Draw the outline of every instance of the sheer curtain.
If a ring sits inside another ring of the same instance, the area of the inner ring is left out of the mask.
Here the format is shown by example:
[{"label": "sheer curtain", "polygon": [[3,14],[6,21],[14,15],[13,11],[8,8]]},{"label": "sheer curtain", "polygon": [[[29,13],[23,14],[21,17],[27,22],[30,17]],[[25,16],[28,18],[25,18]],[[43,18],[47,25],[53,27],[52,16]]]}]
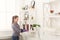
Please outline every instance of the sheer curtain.
[{"label": "sheer curtain", "polygon": [[21,3],[20,5],[21,1],[19,0],[0,0],[0,31],[6,31],[10,30],[11,31],[12,30],[11,26],[12,18],[13,15],[18,15],[19,17],[20,8],[19,10]]}]

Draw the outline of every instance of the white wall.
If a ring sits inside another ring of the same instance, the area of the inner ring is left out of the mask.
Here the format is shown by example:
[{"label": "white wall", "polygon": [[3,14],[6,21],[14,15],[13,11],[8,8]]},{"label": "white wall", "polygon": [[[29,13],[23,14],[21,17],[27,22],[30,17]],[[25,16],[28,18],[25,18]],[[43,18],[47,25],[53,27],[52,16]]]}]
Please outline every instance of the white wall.
[{"label": "white wall", "polygon": [[[27,5],[28,4],[32,1],[31,0],[27,1],[29,0],[0,0],[0,6],[1,4],[0,9],[0,20],[1,18],[0,23],[0,31],[7,30],[11,30],[11,20],[13,19],[11,19],[13,15],[17,15],[15,14],[19,15],[20,19],[22,22],[23,20],[21,20],[23,18],[23,13],[21,9],[24,5],[25,7],[25,3]],[[36,2],[35,17],[36,21],[35,19],[34,22],[41,25],[42,28],[43,26],[43,3],[39,0],[35,0]],[[31,14],[31,15],[35,16],[32,14]],[[33,11],[32,10],[32,12],[33,12]]]},{"label": "white wall", "polygon": [[[23,21],[21,20],[23,18],[23,14],[21,10],[22,6],[25,6],[23,5],[28,3],[28,5],[31,1],[31,0],[28,2],[27,0],[26,2],[22,0],[0,0],[0,6],[1,4],[0,9],[0,31],[12,30],[11,27],[11,20],[13,19],[11,19],[13,15],[19,15],[19,16],[21,19],[19,20]],[[42,26],[43,24],[43,4],[39,2],[41,1],[37,0],[36,1],[36,7],[35,12],[36,10],[35,15],[35,16],[34,15],[35,14],[30,14],[32,15],[36,18],[34,19],[37,19],[33,22],[39,24]],[[32,12],[33,12],[33,11],[32,10]]]},{"label": "white wall", "polygon": [[12,30],[11,26],[12,18],[13,15],[19,15],[20,11],[20,7],[22,2],[21,0],[0,0],[0,31],[5,31]]}]

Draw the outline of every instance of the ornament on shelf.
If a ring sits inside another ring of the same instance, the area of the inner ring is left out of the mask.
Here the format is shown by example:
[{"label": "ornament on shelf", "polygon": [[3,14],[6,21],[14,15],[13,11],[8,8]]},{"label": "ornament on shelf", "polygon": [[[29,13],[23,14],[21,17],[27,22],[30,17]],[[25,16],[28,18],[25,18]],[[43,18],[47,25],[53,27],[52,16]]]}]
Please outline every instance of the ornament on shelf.
[{"label": "ornament on shelf", "polygon": [[33,20],[34,18],[32,15],[31,19]]},{"label": "ornament on shelf", "polygon": [[28,20],[29,18],[29,13],[27,9],[24,14],[24,20]]},{"label": "ornament on shelf", "polygon": [[56,13],[54,14],[56,15],[60,15],[60,12]]},{"label": "ornament on shelf", "polygon": [[31,7],[34,8],[35,8],[35,1],[33,0],[31,2]]},{"label": "ornament on shelf", "polygon": [[60,15],[60,11],[58,14]]},{"label": "ornament on shelf", "polygon": [[28,32],[29,30],[29,24],[23,24],[23,29],[27,30]]},{"label": "ornament on shelf", "polygon": [[23,10],[28,10],[28,5],[24,5],[26,6],[21,9]]},{"label": "ornament on shelf", "polygon": [[50,13],[54,13],[54,10],[50,10]]}]

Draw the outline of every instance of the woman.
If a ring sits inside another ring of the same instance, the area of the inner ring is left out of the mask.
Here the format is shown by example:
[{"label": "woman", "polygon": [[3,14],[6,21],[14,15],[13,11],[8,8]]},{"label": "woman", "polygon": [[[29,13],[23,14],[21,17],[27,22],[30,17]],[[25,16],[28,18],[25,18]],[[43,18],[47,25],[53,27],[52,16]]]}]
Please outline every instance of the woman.
[{"label": "woman", "polygon": [[18,16],[13,16],[12,19],[12,23],[13,33],[12,40],[19,40],[20,33],[21,31],[20,32],[20,27],[18,23]]}]

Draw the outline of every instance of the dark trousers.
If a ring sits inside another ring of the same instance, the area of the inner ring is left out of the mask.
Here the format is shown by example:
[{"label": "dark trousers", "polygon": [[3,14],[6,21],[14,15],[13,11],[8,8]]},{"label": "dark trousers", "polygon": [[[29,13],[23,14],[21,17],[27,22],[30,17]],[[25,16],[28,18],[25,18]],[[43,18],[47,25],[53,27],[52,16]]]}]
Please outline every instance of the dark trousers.
[{"label": "dark trousers", "polygon": [[19,36],[12,36],[12,40],[19,40]]}]

